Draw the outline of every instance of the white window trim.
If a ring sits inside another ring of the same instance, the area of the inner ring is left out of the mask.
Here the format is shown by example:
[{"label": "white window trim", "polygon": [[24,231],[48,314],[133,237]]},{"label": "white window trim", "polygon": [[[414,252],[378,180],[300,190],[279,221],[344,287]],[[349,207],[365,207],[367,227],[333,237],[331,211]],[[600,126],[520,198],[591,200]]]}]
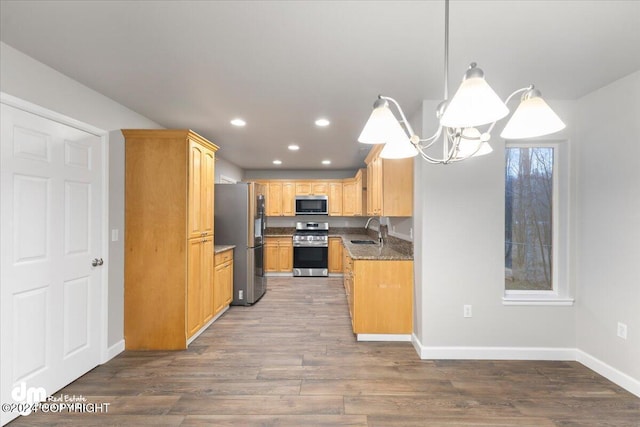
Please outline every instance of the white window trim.
[{"label": "white window trim", "polygon": [[570,306],[574,305],[574,299],[570,296],[569,283],[569,256],[568,252],[569,240],[569,156],[568,141],[564,140],[542,141],[538,140],[529,142],[513,141],[506,141],[505,148],[518,148],[549,147],[554,149],[553,170],[553,196],[552,205],[553,233],[552,237],[553,247],[552,257],[553,261],[552,270],[552,290],[504,290],[502,301],[503,305],[538,306]]}]

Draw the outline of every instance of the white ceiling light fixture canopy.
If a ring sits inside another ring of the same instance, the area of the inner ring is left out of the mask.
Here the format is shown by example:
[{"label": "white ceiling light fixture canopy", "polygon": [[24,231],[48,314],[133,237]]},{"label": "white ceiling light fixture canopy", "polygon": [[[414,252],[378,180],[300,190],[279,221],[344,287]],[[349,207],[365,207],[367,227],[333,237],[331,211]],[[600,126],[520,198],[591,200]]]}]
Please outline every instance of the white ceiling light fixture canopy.
[{"label": "white ceiling light fixture canopy", "polygon": [[[437,107],[436,116],[440,124],[433,135],[423,139],[414,133],[398,102],[392,98],[380,95],[374,104],[374,109],[358,139],[359,142],[369,144],[386,144],[381,153],[382,158],[407,158],[420,154],[423,159],[432,164],[448,164],[487,154],[493,151],[489,144],[490,134],[497,122],[509,114],[508,103],[516,94],[522,94],[520,105],[500,135],[506,139],[516,139],[547,135],[562,130],[566,126],[541,97],[539,92],[532,85],[516,90],[503,102],[484,79],[484,72],[472,62],[453,98],[448,99],[449,11],[449,0],[445,0],[444,71],[444,101]],[[441,155],[434,155],[432,149],[441,140]],[[392,103],[401,119],[396,118],[391,109]],[[478,129],[479,126],[487,126],[485,131]]]}]

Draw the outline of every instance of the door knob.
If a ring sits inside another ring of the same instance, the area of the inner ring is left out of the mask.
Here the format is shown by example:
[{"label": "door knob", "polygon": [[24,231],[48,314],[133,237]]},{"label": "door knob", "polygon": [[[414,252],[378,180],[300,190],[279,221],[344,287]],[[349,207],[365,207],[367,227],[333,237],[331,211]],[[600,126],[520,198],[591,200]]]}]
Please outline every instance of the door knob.
[{"label": "door knob", "polygon": [[104,262],[102,258],[96,258],[92,260],[92,266],[94,267],[98,266],[102,266]]}]

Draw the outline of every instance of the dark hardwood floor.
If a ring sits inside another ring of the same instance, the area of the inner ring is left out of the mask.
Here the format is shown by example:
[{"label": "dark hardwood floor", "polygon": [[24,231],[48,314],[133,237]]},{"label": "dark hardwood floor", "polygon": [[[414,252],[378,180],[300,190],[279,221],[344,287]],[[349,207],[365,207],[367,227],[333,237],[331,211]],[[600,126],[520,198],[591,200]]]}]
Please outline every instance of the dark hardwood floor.
[{"label": "dark hardwood floor", "polygon": [[108,425],[191,426],[441,426],[640,426],[640,399],[576,362],[483,361],[420,361],[411,343],[357,343],[352,334],[341,279],[313,279],[270,278],[268,293],[254,307],[233,307],[183,352],[126,352],[88,373],[55,395],[82,396],[89,402],[109,404],[108,413],[35,413],[15,420],[9,426],[104,426]]}]

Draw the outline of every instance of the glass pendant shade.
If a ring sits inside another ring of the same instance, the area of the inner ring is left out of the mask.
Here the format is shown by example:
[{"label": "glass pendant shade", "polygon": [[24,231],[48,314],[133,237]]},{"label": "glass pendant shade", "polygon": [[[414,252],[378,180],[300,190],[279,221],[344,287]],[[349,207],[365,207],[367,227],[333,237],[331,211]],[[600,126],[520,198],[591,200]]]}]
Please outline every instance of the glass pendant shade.
[{"label": "glass pendant shade", "polygon": [[453,97],[449,102],[441,118],[440,122],[442,126],[454,128],[469,128],[485,124],[492,123],[504,117],[510,112],[504,103],[482,77],[472,77],[464,80]]},{"label": "glass pendant shade", "polygon": [[374,108],[358,139],[359,142],[367,144],[380,144],[389,142],[391,138],[397,137],[399,134],[404,135],[404,131],[399,123],[387,105],[381,105],[381,106]]},{"label": "glass pendant shade", "polygon": [[536,96],[522,101],[504,128],[500,136],[505,139],[516,139],[529,138],[546,135],[560,131],[566,127],[564,123],[541,97]]},{"label": "glass pendant shade", "polygon": [[413,157],[418,155],[418,151],[414,145],[405,136],[404,140],[396,140],[386,143],[384,147],[380,153],[380,157],[386,159],[399,159]]}]

